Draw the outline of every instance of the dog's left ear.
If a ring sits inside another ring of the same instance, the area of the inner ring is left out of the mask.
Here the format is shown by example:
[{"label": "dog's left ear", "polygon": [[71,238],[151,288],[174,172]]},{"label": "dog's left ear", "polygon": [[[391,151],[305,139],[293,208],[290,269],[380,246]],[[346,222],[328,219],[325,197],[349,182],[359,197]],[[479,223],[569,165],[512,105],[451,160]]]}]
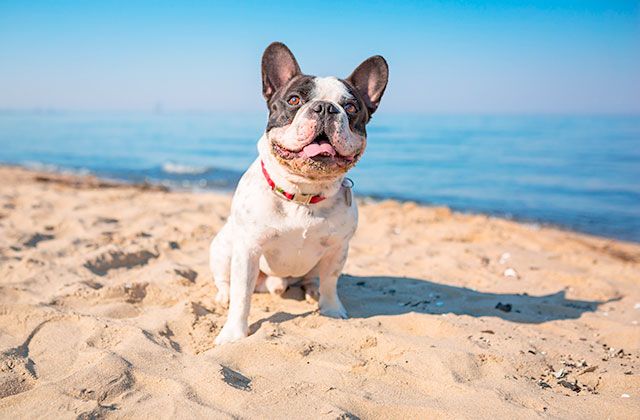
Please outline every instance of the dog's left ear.
[{"label": "dog's left ear", "polygon": [[378,107],[379,104],[388,82],[388,66],[386,60],[381,56],[377,55],[369,58],[359,65],[346,80],[361,94],[369,111],[369,115],[373,114]]},{"label": "dog's left ear", "polygon": [[263,54],[262,61],[262,73],[263,95],[268,102],[276,91],[283,86],[294,77],[302,73],[300,68],[293,54],[285,44],[278,42],[274,42],[268,46]]}]

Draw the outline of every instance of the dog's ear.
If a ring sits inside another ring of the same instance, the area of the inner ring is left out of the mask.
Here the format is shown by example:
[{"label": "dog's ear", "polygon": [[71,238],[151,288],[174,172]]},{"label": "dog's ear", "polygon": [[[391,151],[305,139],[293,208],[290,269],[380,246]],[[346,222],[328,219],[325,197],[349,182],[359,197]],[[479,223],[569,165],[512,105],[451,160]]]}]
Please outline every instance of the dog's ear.
[{"label": "dog's ear", "polygon": [[300,68],[294,56],[287,46],[279,42],[274,42],[268,46],[263,54],[262,61],[262,74],[263,96],[268,102],[275,92],[293,78],[301,73]]},{"label": "dog's ear", "polygon": [[371,116],[377,109],[388,82],[388,64],[382,56],[377,55],[369,58],[360,64],[346,80],[358,91],[364,100]]}]

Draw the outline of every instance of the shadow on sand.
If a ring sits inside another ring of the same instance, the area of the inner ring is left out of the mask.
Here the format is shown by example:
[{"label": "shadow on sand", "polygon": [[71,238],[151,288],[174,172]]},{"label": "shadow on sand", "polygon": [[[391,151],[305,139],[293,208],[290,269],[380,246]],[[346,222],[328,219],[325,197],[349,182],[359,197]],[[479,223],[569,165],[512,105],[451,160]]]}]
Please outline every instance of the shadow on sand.
[{"label": "shadow on sand", "polygon": [[[366,318],[382,315],[397,315],[409,313],[419,313],[437,315],[446,313],[476,317],[497,317],[512,322],[530,324],[538,324],[554,320],[578,319],[584,312],[595,312],[600,305],[620,300],[621,296],[604,301],[588,301],[567,299],[564,289],[545,296],[531,296],[525,293],[519,294],[504,294],[480,292],[468,288],[445,285],[419,279],[406,277],[380,276],[365,277],[342,275],[339,282],[338,292],[350,318]],[[282,323],[296,318],[310,316],[315,311],[311,310],[301,314],[278,312],[251,325],[249,333],[254,334],[265,322]],[[286,299],[304,300],[304,294],[299,287],[292,287],[282,297]]]},{"label": "shadow on sand", "polygon": [[553,320],[576,319],[586,312],[594,312],[600,305],[621,299],[617,298],[604,301],[587,301],[567,299],[564,290],[544,296],[531,296],[525,293],[519,294],[501,294],[481,292],[466,288],[440,284],[421,279],[386,276],[363,277],[343,275],[339,283],[339,294],[351,318],[365,318],[381,315],[395,315],[413,312],[429,314],[439,314],[448,313],[478,317],[498,317],[512,322],[537,324]]}]

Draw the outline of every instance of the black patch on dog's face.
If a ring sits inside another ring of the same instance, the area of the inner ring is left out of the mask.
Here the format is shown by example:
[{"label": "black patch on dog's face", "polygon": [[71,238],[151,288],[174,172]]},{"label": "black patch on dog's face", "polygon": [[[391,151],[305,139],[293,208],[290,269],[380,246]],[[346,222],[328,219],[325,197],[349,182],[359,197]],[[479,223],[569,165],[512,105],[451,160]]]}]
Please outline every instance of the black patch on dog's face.
[{"label": "black patch on dog's face", "polygon": [[347,114],[349,118],[349,124],[352,131],[366,136],[366,125],[370,120],[370,115],[363,99],[358,91],[345,80],[340,80],[346,87],[348,91],[354,99],[346,101],[340,105],[344,107],[348,101],[356,105],[357,112],[353,114]]},{"label": "black patch on dog's face", "polygon": [[[267,103],[269,110],[269,116],[266,130],[268,131],[276,127],[282,127],[291,124],[299,109],[310,100],[310,97],[314,88],[314,76],[300,75],[295,77],[273,95]],[[299,96],[301,100],[300,104],[293,106],[287,102],[294,95]]]},{"label": "black patch on dog's face", "polygon": [[[267,131],[277,127],[282,127],[292,123],[297,113],[305,103],[314,100],[325,100],[325,98],[311,98],[317,78],[303,74],[293,54],[286,45],[280,42],[274,42],[266,48],[262,58],[262,79],[263,93],[269,109],[269,118],[267,126]],[[371,116],[377,109],[386,88],[388,77],[388,65],[382,56],[373,56],[362,62],[346,79],[340,81],[352,97],[338,100],[334,95],[333,99],[343,108],[350,101],[356,106],[356,112],[346,113],[352,132],[366,136],[366,126]],[[301,100],[299,104],[291,105],[288,101],[292,95],[298,95]],[[332,116],[326,118],[335,118],[335,112]],[[323,120],[319,128],[325,124]]]},{"label": "black patch on dog's face", "polygon": [[[267,103],[269,110],[269,116],[266,131],[276,127],[282,127],[292,123],[297,113],[304,104],[314,99],[311,96],[315,87],[315,76],[307,75],[301,75],[296,77],[275,93]],[[345,80],[340,80],[352,97],[353,98],[344,98],[339,105],[343,107],[350,103],[356,106],[357,111],[352,114],[347,113],[350,127],[353,131],[366,136],[366,124],[370,121],[370,116],[366,105],[359,92]],[[294,95],[300,97],[301,101],[300,104],[293,106],[288,103],[289,99]]]}]

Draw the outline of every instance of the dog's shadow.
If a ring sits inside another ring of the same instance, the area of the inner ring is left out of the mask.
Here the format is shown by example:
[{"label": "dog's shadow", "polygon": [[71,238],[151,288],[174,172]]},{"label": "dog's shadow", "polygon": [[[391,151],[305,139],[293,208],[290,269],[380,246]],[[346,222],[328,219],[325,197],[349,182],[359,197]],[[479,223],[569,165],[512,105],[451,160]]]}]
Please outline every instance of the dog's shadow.
[{"label": "dog's shadow", "polygon": [[[554,320],[577,319],[584,313],[596,311],[600,305],[619,300],[620,297],[602,301],[588,301],[567,299],[564,289],[552,294],[540,296],[532,296],[525,293],[519,294],[503,294],[482,292],[467,288],[440,284],[425,280],[406,277],[380,276],[361,277],[349,275],[342,275],[339,282],[338,292],[350,318],[367,318],[382,315],[399,315],[413,312],[418,313],[436,315],[448,313],[476,317],[498,317],[515,323],[538,324]],[[310,316],[315,311],[311,310],[301,314],[293,314],[278,312],[251,325],[250,330],[252,334],[259,329],[264,322],[282,323],[296,318]],[[282,297],[286,299],[304,300],[304,294],[299,287],[291,287]]]},{"label": "dog's shadow", "polygon": [[531,296],[525,293],[519,294],[506,294],[488,293],[462,287],[450,286],[414,278],[383,276],[363,277],[343,275],[339,283],[339,294],[351,318],[367,318],[380,315],[396,315],[414,312],[428,314],[442,314],[447,313],[477,317],[498,317],[512,322],[536,324],[554,320],[576,319],[586,312],[594,312],[601,305],[621,298],[617,298],[604,301],[588,301],[567,299],[564,290],[544,296]]}]

